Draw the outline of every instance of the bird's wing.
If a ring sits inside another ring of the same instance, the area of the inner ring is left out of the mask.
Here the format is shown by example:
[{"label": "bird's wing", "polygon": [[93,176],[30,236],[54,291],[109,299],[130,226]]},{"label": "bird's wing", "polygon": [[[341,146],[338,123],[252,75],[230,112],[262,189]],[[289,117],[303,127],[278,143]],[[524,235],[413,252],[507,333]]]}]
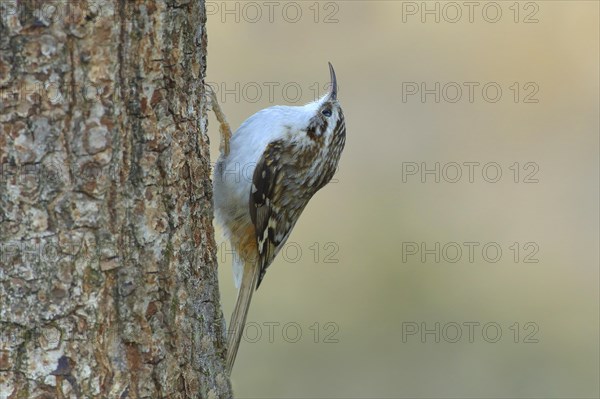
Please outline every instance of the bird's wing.
[{"label": "bird's wing", "polygon": [[257,285],[258,288],[268,267],[289,235],[305,204],[300,201],[295,202],[294,207],[291,203],[294,194],[282,183],[286,178],[286,166],[283,141],[275,141],[268,145],[255,168],[249,202],[251,219],[255,227],[258,247],[260,274]]}]

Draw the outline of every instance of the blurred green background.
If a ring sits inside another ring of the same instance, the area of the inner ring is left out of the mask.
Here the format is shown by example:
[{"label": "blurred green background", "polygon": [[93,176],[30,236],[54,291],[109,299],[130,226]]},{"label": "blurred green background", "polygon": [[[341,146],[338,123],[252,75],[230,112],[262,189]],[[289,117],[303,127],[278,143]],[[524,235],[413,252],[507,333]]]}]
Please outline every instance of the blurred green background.
[{"label": "blurred green background", "polygon": [[[563,397],[599,397],[599,174],[599,3],[594,1],[474,2],[473,9],[463,3],[371,1],[207,2],[209,43],[208,76],[234,129],[255,111],[276,104],[301,105],[324,93],[329,79],[327,61],[335,65],[339,83],[339,98],[346,116],[347,142],[336,179],[313,198],[253,300],[247,330],[232,378],[238,398]],[[228,320],[237,294],[232,283],[230,249],[218,230],[221,294],[225,315]],[[217,158],[219,137],[215,119],[211,116],[210,129],[213,159]],[[439,162],[439,183],[434,173],[421,175],[423,168],[434,170]],[[468,162],[478,162],[470,179]],[[473,245],[473,262],[466,245]],[[456,163],[463,175],[456,179]]]}]

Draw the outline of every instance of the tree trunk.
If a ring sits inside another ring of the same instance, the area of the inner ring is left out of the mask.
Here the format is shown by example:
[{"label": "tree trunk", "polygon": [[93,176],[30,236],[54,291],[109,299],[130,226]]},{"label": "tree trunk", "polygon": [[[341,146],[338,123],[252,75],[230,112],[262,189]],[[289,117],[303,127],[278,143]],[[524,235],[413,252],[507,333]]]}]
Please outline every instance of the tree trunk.
[{"label": "tree trunk", "polygon": [[212,197],[204,88],[207,47],[204,2],[196,0],[34,1],[0,1],[0,398],[189,398],[218,398],[231,396],[229,380],[224,370],[225,331],[218,293],[216,251],[212,225]]}]

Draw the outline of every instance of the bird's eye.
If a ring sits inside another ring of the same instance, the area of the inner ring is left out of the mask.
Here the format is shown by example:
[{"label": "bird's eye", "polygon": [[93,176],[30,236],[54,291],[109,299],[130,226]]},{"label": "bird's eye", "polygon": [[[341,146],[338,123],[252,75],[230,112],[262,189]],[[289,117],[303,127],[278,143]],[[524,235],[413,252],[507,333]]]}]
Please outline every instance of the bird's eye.
[{"label": "bird's eye", "polygon": [[323,111],[322,109],[322,114],[327,117],[330,117],[332,115],[332,111],[329,109],[324,109]]}]

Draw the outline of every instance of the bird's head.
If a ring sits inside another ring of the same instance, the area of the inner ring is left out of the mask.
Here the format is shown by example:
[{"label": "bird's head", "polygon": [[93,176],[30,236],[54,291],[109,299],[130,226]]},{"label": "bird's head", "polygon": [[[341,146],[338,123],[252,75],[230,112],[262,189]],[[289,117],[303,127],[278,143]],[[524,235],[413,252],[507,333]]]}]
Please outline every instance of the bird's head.
[{"label": "bird's head", "polygon": [[305,106],[310,113],[310,116],[306,130],[307,137],[314,141],[323,144],[329,144],[339,140],[345,137],[345,129],[344,116],[340,105],[337,98],[338,90],[336,75],[333,66],[329,62],[330,76],[331,81],[329,92],[316,101]]}]

